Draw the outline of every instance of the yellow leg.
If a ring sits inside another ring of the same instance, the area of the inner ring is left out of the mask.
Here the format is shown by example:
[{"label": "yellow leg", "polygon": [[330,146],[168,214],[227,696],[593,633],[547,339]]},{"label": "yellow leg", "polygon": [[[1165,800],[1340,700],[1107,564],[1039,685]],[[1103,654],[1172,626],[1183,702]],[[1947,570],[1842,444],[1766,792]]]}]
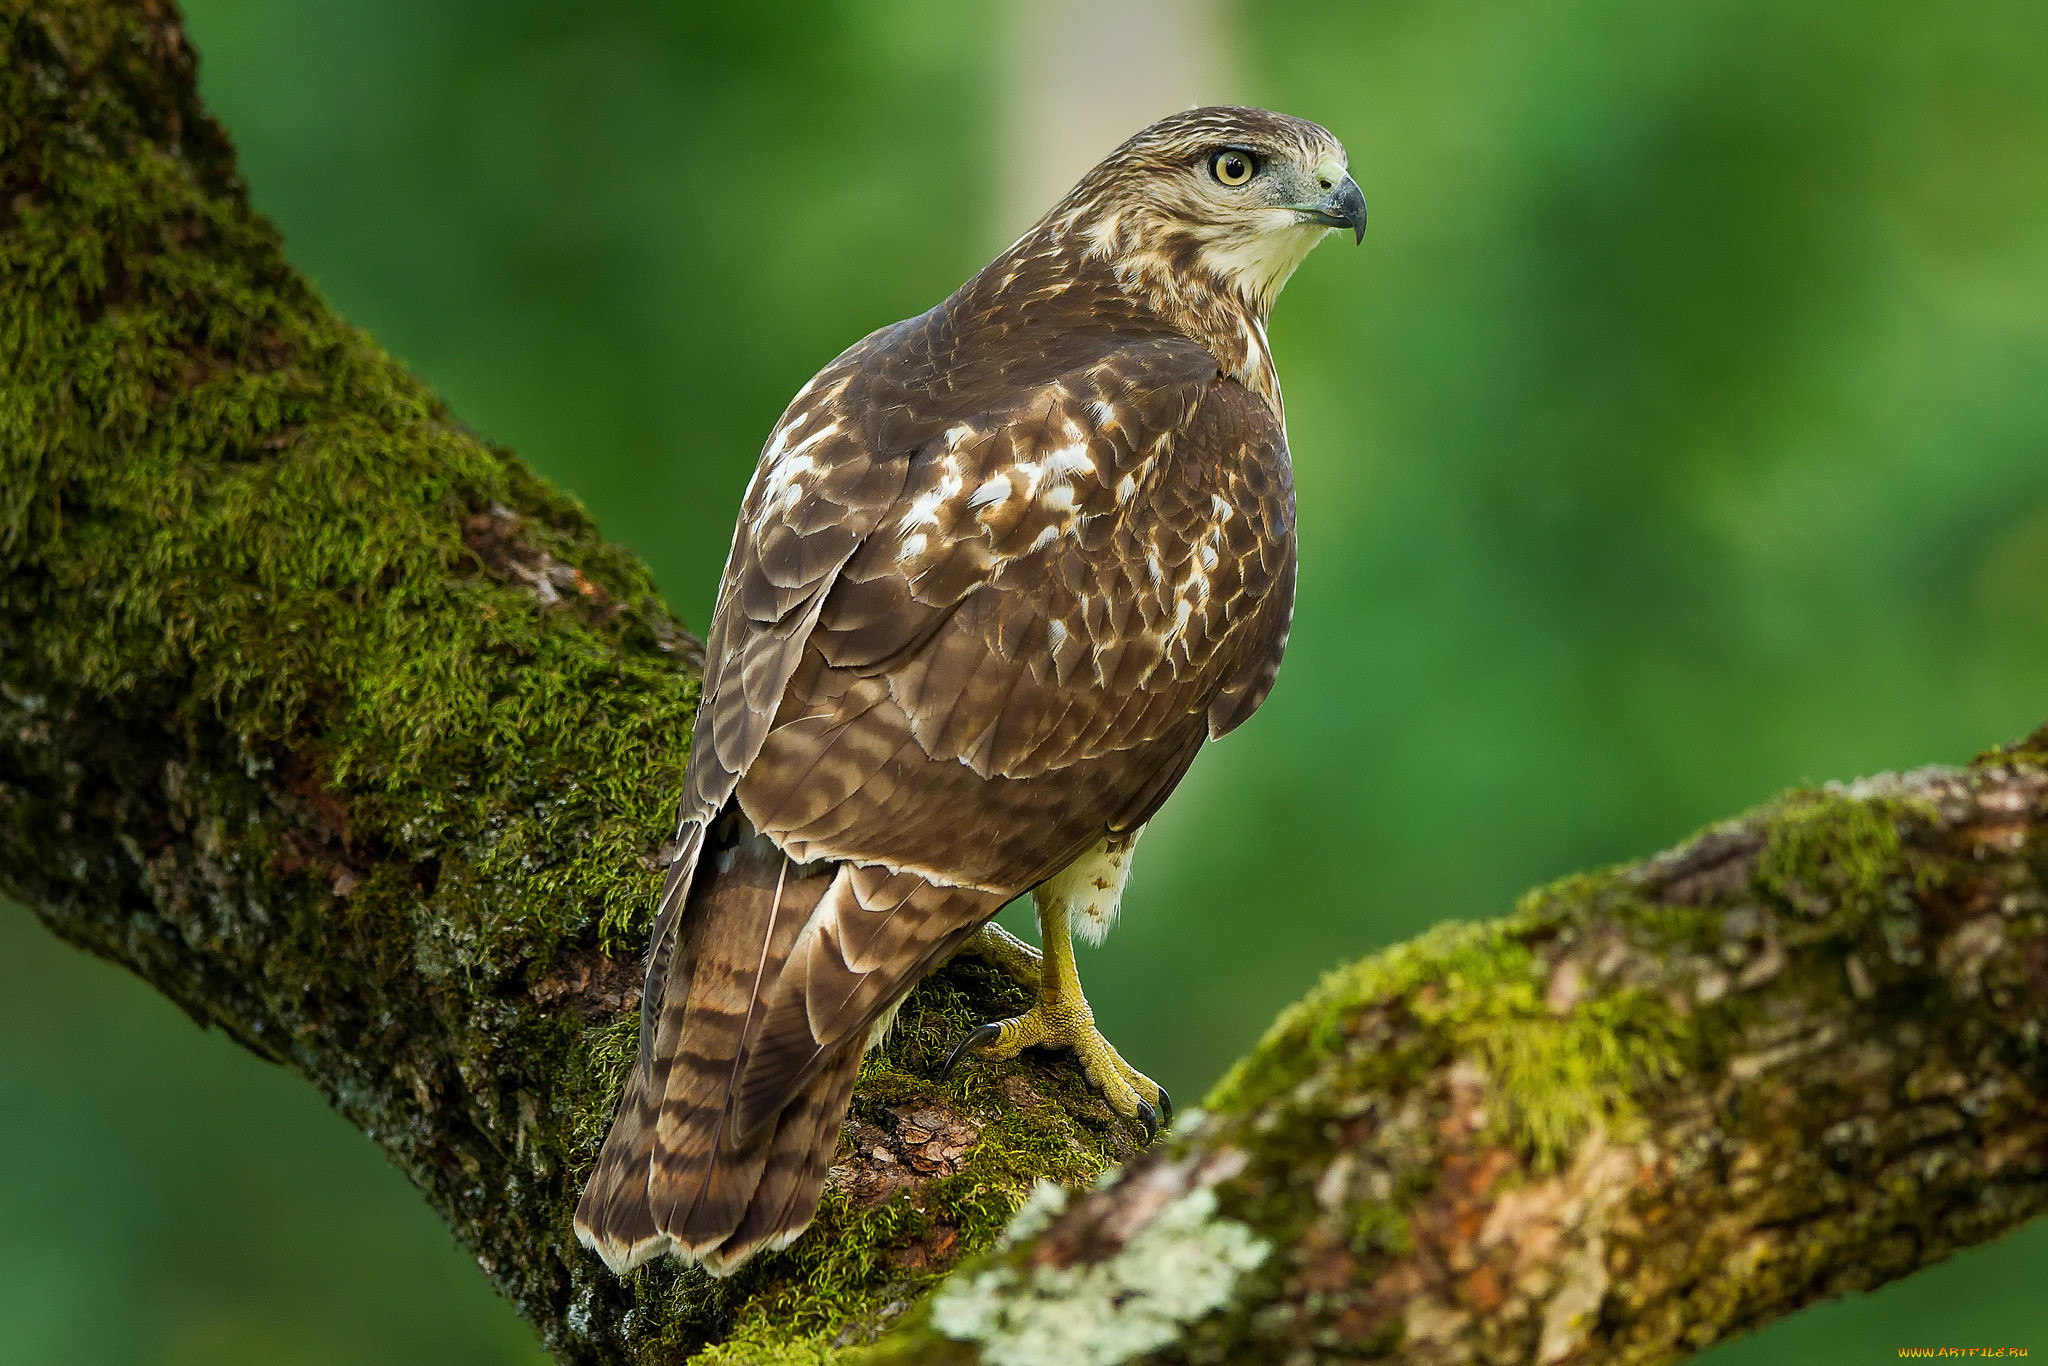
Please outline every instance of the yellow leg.
[{"label": "yellow leg", "polygon": [[1040,1000],[1022,1016],[978,1027],[958,1044],[944,1066],[947,1073],[967,1052],[976,1051],[993,1060],[1009,1059],[1031,1046],[1069,1049],[1077,1055],[1089,1079],[1116,1112],[1143,1124],[1149,1140],[1173,1112],[1166,1090],[1128,1064],[1099,1032],[1080,984],[1072,946],[1070,912],[1065,898],[1038,898],[1037,909],[1044,951],[1041,955],[995,926],[994,935],[980,934],[966,946],[1020,980],[1035,966]]}]

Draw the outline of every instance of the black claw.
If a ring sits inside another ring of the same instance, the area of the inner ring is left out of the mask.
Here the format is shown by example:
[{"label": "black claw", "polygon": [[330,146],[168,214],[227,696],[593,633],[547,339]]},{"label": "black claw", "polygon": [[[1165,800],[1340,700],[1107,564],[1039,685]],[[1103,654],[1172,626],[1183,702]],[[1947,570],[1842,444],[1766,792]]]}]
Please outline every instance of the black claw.
[{"label": "black claw", "polygon": [[999,1037],[1001,1032],[1001,1025],[990,1023],[982,1025],[971,1031],[960,1040],[950,1052],[941,1069],[939,1079],[943,1081],[947,1078],[961,1059],[969,1052]]},{"label": "black claw", "polygon": [[1169,1094],[1164,1086],[1158,1086],[1160,1113],[1161,1111],[1161,1124],[1170,1128],[1174,1113],[1173,1103]]},{"label": "black claw", "polygon": [[1159,1117],[1153,1106],[1142,1098],[1137,1099],[1138,1117],[1146,1132],[1146,1140],[1148,1145],[1155,1139],[1160,1127]]}]

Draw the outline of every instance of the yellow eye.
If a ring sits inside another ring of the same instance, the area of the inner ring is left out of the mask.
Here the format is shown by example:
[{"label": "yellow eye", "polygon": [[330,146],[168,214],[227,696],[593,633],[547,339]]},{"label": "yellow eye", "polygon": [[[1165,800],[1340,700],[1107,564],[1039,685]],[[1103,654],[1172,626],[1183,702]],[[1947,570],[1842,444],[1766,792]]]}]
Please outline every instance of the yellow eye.
[{"label": "yellow eye", "polygon": [[1241,186],[1251,178],[1256,169],[1255,161],[1249,153],[1233,149],[1224,149],[1214,154],[1210,163],[1211,173],[1220,184],[1232,187]]}]

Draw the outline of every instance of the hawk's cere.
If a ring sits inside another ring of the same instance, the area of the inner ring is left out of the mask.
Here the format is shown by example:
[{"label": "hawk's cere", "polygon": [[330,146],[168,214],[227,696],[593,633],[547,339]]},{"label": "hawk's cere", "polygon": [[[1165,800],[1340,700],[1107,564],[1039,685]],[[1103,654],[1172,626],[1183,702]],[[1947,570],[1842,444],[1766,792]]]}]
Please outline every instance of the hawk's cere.
[{"label": "hawk's cere", "polygon": [[1340,144],[1320,126],[1267,111],[1217,106],[1167,117],[1121,145],[1021,239],[930,312],[869,335],[806,384],[772,432],[745,498],[714,616],[677,840],[650,947],[639,1053],[615,1122],[576,1212],[577,1233],[618,1273],[665,1252],[725,1273],[759,1249],[786,1246],[813,1218],[864,1051],[911,987],[965,944],[1015,895],[1034,890],[1044,941],[1040,1004],[962,1041],[1002,1057],[1034,1044],[1072,1048],[1114,1108],[1154,1130],[1168,1098],[1097,1033],[1074,971],[1070,926],[1098,939],[1113,920],[1134,843],[1204,744],[1250,717],[1271,688],[1288,634],[1295,579],[1294,502],[1279,383],[1264,324],[1290,272],[1332,227],[1363,233],[1367,213]]}]

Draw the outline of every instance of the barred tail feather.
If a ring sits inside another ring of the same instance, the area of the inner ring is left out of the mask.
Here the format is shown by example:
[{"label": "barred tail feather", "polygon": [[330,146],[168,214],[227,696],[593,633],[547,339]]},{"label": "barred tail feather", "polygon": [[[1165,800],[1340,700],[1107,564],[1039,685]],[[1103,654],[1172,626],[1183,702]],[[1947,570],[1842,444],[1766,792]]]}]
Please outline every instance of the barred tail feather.
[{"label": "barred tail feather", "polygon": [[816,1210],[866,1047],[907,990],[1003,904],[999,893],[933,883],[915,874],[856,864],[797,865],[732,808],[709,836],[669,946],[659,920],[643,1014],[642,1052],[576,1215],[577,1235],[619,1273],[665,1252],[725,1275],[755,1251],[783,1247],[807,1228]]},{"label": "barred tail feather", "polygon": [[836,1150],[841,1123],[849,1109],[863,1054],[862,1041],[845,1049],[783,1109],[772,1132],[758,1140],[764,1156],[754,1188],[738,1222],[719,1246],[701,1255],[704,1266],[715,1275],[728,1275],[755,1252],[781,1250],[802,1234],[813,1221]]},{"label": "barred tail feather", "polygon": [[682,912],[704,838],[702,825],[688,825],[666,881],[651,940],[641,1005],[642,1027],[636,1059],[597,1163],[579,1199],[573,1222],[580,1241],[597,1253],[619,1275],[671,1249],[670,1240],[655,1223],[647,1195],[646,1176],[655,1147],[659,1100],[665,1088],[673,1048],[661,1048],[658,1033]]},{"label": "barred tail feather", "polygon": [[[761,984],[772,982],[832,877],[807,876],[738,816],[723,821],[688,892],[685,932],[665,955],[659,927],[643,1011],[642,1045],[614,1123],[575,1213],[577,1236],[619,1275],[665,1252],[725,1272],[762,1245],[783,1245],[808,1225],[836,1145],[837,1129],[848,1107],[861,1051],[855,1048],[848,1068],[826,1069],[757,1134],[737,1136],[730,1107],[750,1031],[759,1025]],[[729,1240],[744,1225],[744,1249]]]}]

